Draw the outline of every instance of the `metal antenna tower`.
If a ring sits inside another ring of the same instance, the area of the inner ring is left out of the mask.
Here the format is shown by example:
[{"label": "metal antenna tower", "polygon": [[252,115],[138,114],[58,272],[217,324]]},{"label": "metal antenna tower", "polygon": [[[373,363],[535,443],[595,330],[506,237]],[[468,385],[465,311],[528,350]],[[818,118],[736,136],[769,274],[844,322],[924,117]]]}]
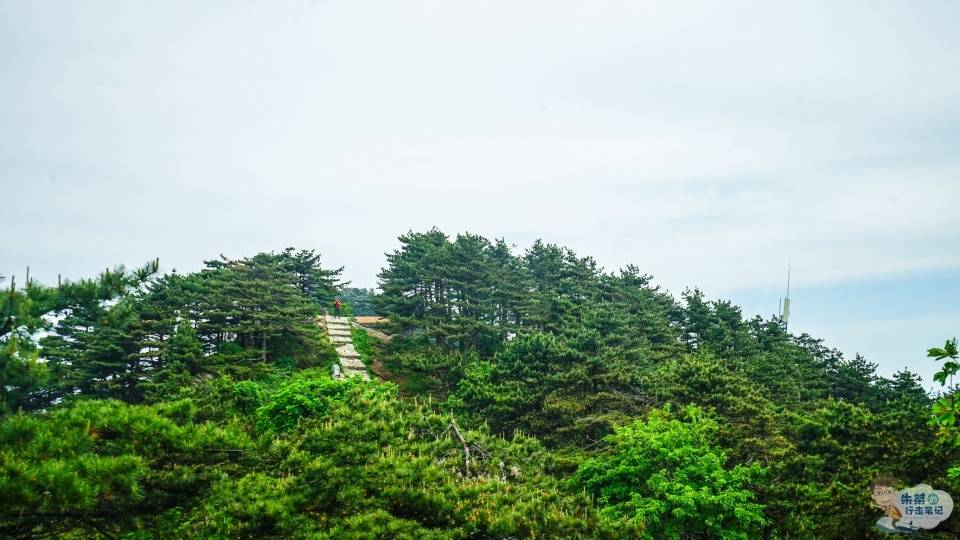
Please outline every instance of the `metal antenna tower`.
[{"label": "metal antenna tower", "polygon": [[781,318],[783,321],[786,328],[789,324],[790,308],[790,296],[789,298],[790,290],[791,264],[788,259],[788,269],[787,284],[786,295],[783,300],[782,305]]}]

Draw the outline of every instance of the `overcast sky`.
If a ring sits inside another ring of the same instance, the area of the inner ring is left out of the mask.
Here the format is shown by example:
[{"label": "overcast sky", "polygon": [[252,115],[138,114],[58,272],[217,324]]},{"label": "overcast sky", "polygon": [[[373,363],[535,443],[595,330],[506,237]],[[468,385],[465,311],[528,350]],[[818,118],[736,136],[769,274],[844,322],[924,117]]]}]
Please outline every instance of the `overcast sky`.
[{"label": "overcast sky", "polygon": [[437,226],[450,233],[467,230],[527,247],[536,237],[568,246],[612,269],[634,262],[673,293],[697,285],[711,297],[732,298],[749,313],[773,314],[783,289],[788,259],[793,263],[794,329],[823,337],[849,354],[861,351],[888,373],[905,366],[930,376],[922,350],[960,332],[960,70],[960,1],[782,2],[547,2],[187,1],[181,2],[0,0],[0,274],[22,274],[26,265],[40,280],[88,276],[117,263],[135,265],[158,256],[166,269],[193,270],[216,255],[241,256],[291,246],[316,249],[356,284],[370,286],[399,233]]}]

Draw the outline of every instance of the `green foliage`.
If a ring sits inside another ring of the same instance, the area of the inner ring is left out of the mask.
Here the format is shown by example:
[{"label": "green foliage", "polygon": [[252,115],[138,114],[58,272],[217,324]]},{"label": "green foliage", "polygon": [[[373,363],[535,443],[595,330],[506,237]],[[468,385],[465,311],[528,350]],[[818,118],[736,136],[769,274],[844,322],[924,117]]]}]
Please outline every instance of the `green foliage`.
[{"label": "green foliage", "polygon": [[38,361],[40,352],[34,347],[21,345],[24,340],[15,334],[0,342],[0,399],[0,417],[9,412],[33,408],[32,404],[36,396],[49,384],[50,374],[47,364]]},{"label": "green foliage", "polygon": [[493,243],[480,236],[468,234],[459,235],[453,243],[440,231],[434,229],[426,233],[410,233],[400,237],[402,248],[387,256],[389,265],[380,275],[382,293],[374,299],[377,311],[390,316],[390,320],[400,331],[425,335],[438,345],[457,349],[476,348],[488,353],[496,350],[519,319],[518,286],[523,278],[505,243],[501,241]]},{"label": "green foliage", "polygon": [[[393,534],[421,538],[534,537],[540,536],[581,537],[609,537],[613,532],[598,523],[585,496],[566,492],[550,472],[551,457],[536,440],[519,436],[507,441],[461,425],[454,434],[455,421],[421,402],[400,399],[393,384],[371,382],[342,385],[343,393],[328,401],[326,412],[305,418],[271,448],[272,454],[283,458],[278,470],[293,471],[289,484],[280,475],[270,480],[258,477],[257,482],[271,487],[274,501],[283,501],[283,509],[264,509],[261,516],[248,517],[253,505],[236,505],[229,519],[244,527],[259,523],[256,535],[286,536],[295,529],[300,535],[312,530],[321,538],[380,538]],[[297,523],[285,516],[318,516],[313,524]],[[469,460],[464,457],[463,444],[471,450]],[[234,535],[235,530],[219,530],[223,535]]]},{"label": "green foliage", "polygon": [[256,424],[260,431],[277,433],[287,431],[298,425],[302,419],[322,417],[330,410],[334,402],[340,401],[349,390],[362,382],[356,378],[337,380],[332,379],[324,373],[304,372],[297,374],[271,395],[262,399],[262,405],[256,409]]},{"label": "green foliage", "polygon": [[[0,533],[12,536],[40,536],[74,531],[89,535],[115,536],[121,531],[150,526],[164,510],[188,503],[193,493],[221,476],[253,444],[237,426],[217,427],[206,424],[194,424],[175,408],[163,414],[159,408],[131,406],[115,401],[79,401],[73,405],[48,414],[20,414],[9,416],[0,423]],[[170,417],[180,415],[179,422]]]},{"label": "green foliage", "polygon": [[369,366],[375,357],[375,351],[374,340],[365,329],[351,325],[350,329],[352,342],[355,348],[360,356],[363,363]]},{"label": "green foliage", "polygon": [[[3,408],[0,413],[19,409],[34,410],[77,396],[115,398],[130,403],[159,401],[202,379],[224,374],[240,379],[261,377],[283,363],[288,369],[330,365],[336,354],[315,322],[323,301],[335,293],[340,270],[324,270],[319,266],[318,257],[313,251],[294,252],[291,248],[279,253],[261,253],[249,259],[208,261],[203,271],[188,275],[170,274],[157,277],[158,262],[129,273],[122,268],[104,273],[98,278],[49,288],[34,284],[22,291],[12,289],[3,299],[0,309],[5,311],[8,330],[0,336],[0,372],[9,383],[0,387]],[[37,341],[33,336],[46,334]]]},{"label": "green foliage", "polygon": [[[140,290],[157,271],[158,262],[154,261],[137,270],[129,271],[122,267],[106,271],[96,279],[62,283],[55,288],[31,282],[22,289],[16,288],[14,278],[8,291],[0,296],[0,378],[0,415],[17,410],[35,410],[49,403],[72,395],[81,381],[89,392],[130,391],[130,377],[118,377],[114,380],[92,380],[85,377],[84,370],[95,372],[109,371],[111,365],[129,360],[131,334],[136,330],[130,327],[131,306],[122,299]],[[40,335],[49,334],[55,328],[68,335],[66,339],[57,333],[42,340],[45,344],[42,353],[36,338]]]},{"label": "green foliage", "polygon": [[471,411],[486,419],[496,432],[508,432],[514,429],[533,430],[546,420],[540,414],[552,385],[548,379],[553,374],[579,360],[574,352],[563,345],[560,340],[549,334],[534,334],[520,337],[513,341],[491,362],[478,362],[468,368],[464,378],[458,383],[457,390],[451,400],[461,412]]},{"label": "green foliage", "polygon": [[[339,283],[340,270],[323,269],[315,252],[292,250],[210,261],[198,273],[157,275],[157,261],[131,272],[119,267],[93,279],[47,287],[35,282],[0,295],[0,537],[131,538],[747,538],[869,538],[877,515],[869,506],[869,483],[880,474],[960,492],[960,479],[945,472],[960,461],[956,391],[950,378],[960,370],[955,341],[929,352],[944,364],[937,378],[947,388],[934,403],[910,371],[882,378],[872,363],[859,355],[849,358],[810,335],[791,335],[777,317],[744,319],[739,307],[692,289],[675,299],[633,265],[607,274],[590,258],[539,240],[517,255],[502,241],[464,233],[451,238],[435,230],[405,234],[380,275],[380,294]],[[362,329],[352,330],[353,343],[367,364],[376,356],[390,382],[331,379],[327,370],[337,355],[315,320],[338,294],[348,313],[366,314],[371,306],[389,318],[390,339],[381,342]],[[943,535],[960,534],[949,521],[940,526]]]},{"label": "green foliage", "polygon": [[350,315],[357,316],[370,316],[375,314],[374,305],[375,290],[364,288],[344,287],[339,290],[338,295],[344,304],[350,311]]},{"label": "green foliage", "polygon": [[[933,377],[943,386],[948,386],[948,392],[938,398],[932,407],[932,417],[929,424],[935,426],[939,438],[955,448],[960,448],[960,408],[960,401],[957,389],[953,384],[953,376],[960,372],[960,365],[957,361],[959,356],[956,339],[947,340],[942,348],[932,348],[928,350],[928,357],[933,358],[937,361],[946,360],[939,371]],[[952,465],[949,470],[950,478],[960,478],[960,465]]]},{"label": "green foliage", "polygon": [[324,269],[320,263],[320,255],[313,250],[304,250],[296,251],[292,246],[279,253],[261,253],[246,261],[257,266],[275,267],[282,273],[291,277],[294,285],[304,297],[320,305],[326,305],[336,296],[338,289],[347,284],[338,282],[343,267],[332,270]]},{"label": "green foliage", "polygon": [[495,432],[508,434],[518,429],[540,436],[551,442],[596,440],[609,433],[612,425],[642,411],[646,401],[641,389],[643,376],[640,368],[612,355],[585,355],[552,334],[534,333],[518,336],[490,361],[482,361],[469,365],[450,398],[451,407],[462,414],[473,414],[486,420]]},{"label": "green foliage", "polygon": [[764,388],[741,373],[730,369],[720,360],[708,353],[684,356],[661,364],[653,374],[651,383],[658,402],[686,405],[694,404],[723,419],[716,435],[717,441],[729,452],[731,459],[739,463],[757,461],[768,463],[782,459],[788,444],[783,434],[783,421],[778,408],[771,400]]},{"label": "green foliage", "polygon": [[[629,424],[659,403],[693,404],[707,409],[719,422],[713,444],[722,449],[730,465],[760,463],[779,481],[750,487],[767,510],[765,533],[776,536],[861,537],[871,525],[864,497],[873,474],[891,474],[917,481],[943,481],[936,467],[950,460],[951,451],[934,442],[923,411],[931,405],[915,374],[903,371],[888,379],[876,374],[876,365],[858,355],[850,359],[812,336],[789,334],[780,319],[744,319],[739,308],[724,300],[709,300],[698,290],[686,291],[678,301],[650,285],[650,278],[631,266],[615,274],[605,274],[590,260],[561,247],[537,242],[519,258],[506,251],[494,260],[489,241],[464,234],[452,240],[438,230],[401,236],[401,248],[388,257],[388,266],[381,274],[379,310],[390,317],[398,334],[384,352],[383,363],[404,380],[403,388],[438,396],[456,413],[475,422],[485,421],[495,433],[531,433],[572,459],[593,453],[616,425]],[[502,289],[507,317],[497,318],[489,307],[467,321],[458,299],[480,298]],[[503,337],[491,347],[476,339],[462,339],[461,327]],[[830,518],[829,500],[844,507],[845,517]],[[810,417],[825,431],[823,444],[816,443],[821,432],[810,431]]]},{"label": "green foliage", "polygon": [[251,381],[241,381],[233,385],[233,391],[237,409],[243,413],[248,414],[252,413],[260,408],[263,404],[265,400],[265,393],[258,383]]},{"label": "green foliage", "polygon": [[164,352],[170,365],[180,364],[183,370],[192,375],[197,375],[201,370],[204,353],[202,344],[192,324],[184,319],[177,327],[174,333],[166,343]]},{"label": "green foliage", "polygon": [[458,351],[441,348],[400,338],[394,338],[384,347],[383,358],[388,369],[401,380],[401,389],[412,394],[430,394],[445,400],[451,389],[455,389],[457,384],[464,376],[466,367],[480,359],[475,351]]},{"label": "green foliage", "polygon": [[607,440],[612,447],[609,453],[584,461],[573,480],[597,498],[601,515],[629,519],[640,527],[644,538],[686,538],[700,536],[729,539],[758,537],[765,522],[762,506],[754,502],[755,496],[749,487],[763,478],[765,470],[757,465],[725,467],[726,455],[711,442],[718,428],[715,422],[706,418],[701,410],[691,407],[684,411],[683,420],[670,417],[669,411],[652,410],[646,420],[618,428]]}]

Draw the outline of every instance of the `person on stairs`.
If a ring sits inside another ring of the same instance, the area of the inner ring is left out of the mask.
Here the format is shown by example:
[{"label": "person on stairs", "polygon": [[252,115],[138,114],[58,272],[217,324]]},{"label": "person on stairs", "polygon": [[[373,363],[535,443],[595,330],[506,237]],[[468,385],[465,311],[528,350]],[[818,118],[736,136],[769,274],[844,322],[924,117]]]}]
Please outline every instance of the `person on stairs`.
[{"label": "person on stairs", "polygon": [[337,297],[334,302],[334,308],[336,318],[341,316],[341,311],[342,303],[341,298]]}]

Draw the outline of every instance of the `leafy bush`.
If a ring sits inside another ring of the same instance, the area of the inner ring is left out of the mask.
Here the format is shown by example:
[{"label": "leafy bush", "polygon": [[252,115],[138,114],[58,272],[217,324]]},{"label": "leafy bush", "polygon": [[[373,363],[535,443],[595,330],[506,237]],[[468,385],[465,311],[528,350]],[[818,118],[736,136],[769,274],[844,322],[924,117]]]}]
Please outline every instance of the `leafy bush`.
[{"label": "leafy bush", "polygon": [[261,387],[258,383],[251,381],[241,381],[234,384],[233,390],[237,409],[246,414],[252,413],[262,405],[264,400],[264,393]]},{"label": "leafy bush", "polygon": [[373,341],[366,330],[352,326],[350,329],[352,342],[360,357],[362,362],[368,367],[373,360],[375,353]]},{"label": "leafy bush", "polygon": [[718,427],[715,422],[706,418],[700,409],[691,406],[684,411],[683,420],[671,418],[668,410],[653,410],[647,419],[617,429],[608,441],[612,446],[611,453],[586,460],[575,475],[575,483],[597,497],[601,515],[614,518],[627,518],[642,528],[644,538],[686,538],[697,535],[732,539],[758,537],[765,522],[762,505],[753,502],[755,497],[749,485],[761,479],[765,471],[757,465],[725,467],[726,456],[723,451],[713,446],[711,440]]},{"label": "leafy bush", "polygon": [[334,402],[342,400],[349,390],[361,382],[357,378],[334,380],[324,373],[315,371],[306,371],[298,374],[285,383],[275,392],[264,400],[262,405],[256,410],[256,424],[258,429],[265,432],[279,433],[287,431],[298,425],[302,419],[322,417],[329,412]]}]

